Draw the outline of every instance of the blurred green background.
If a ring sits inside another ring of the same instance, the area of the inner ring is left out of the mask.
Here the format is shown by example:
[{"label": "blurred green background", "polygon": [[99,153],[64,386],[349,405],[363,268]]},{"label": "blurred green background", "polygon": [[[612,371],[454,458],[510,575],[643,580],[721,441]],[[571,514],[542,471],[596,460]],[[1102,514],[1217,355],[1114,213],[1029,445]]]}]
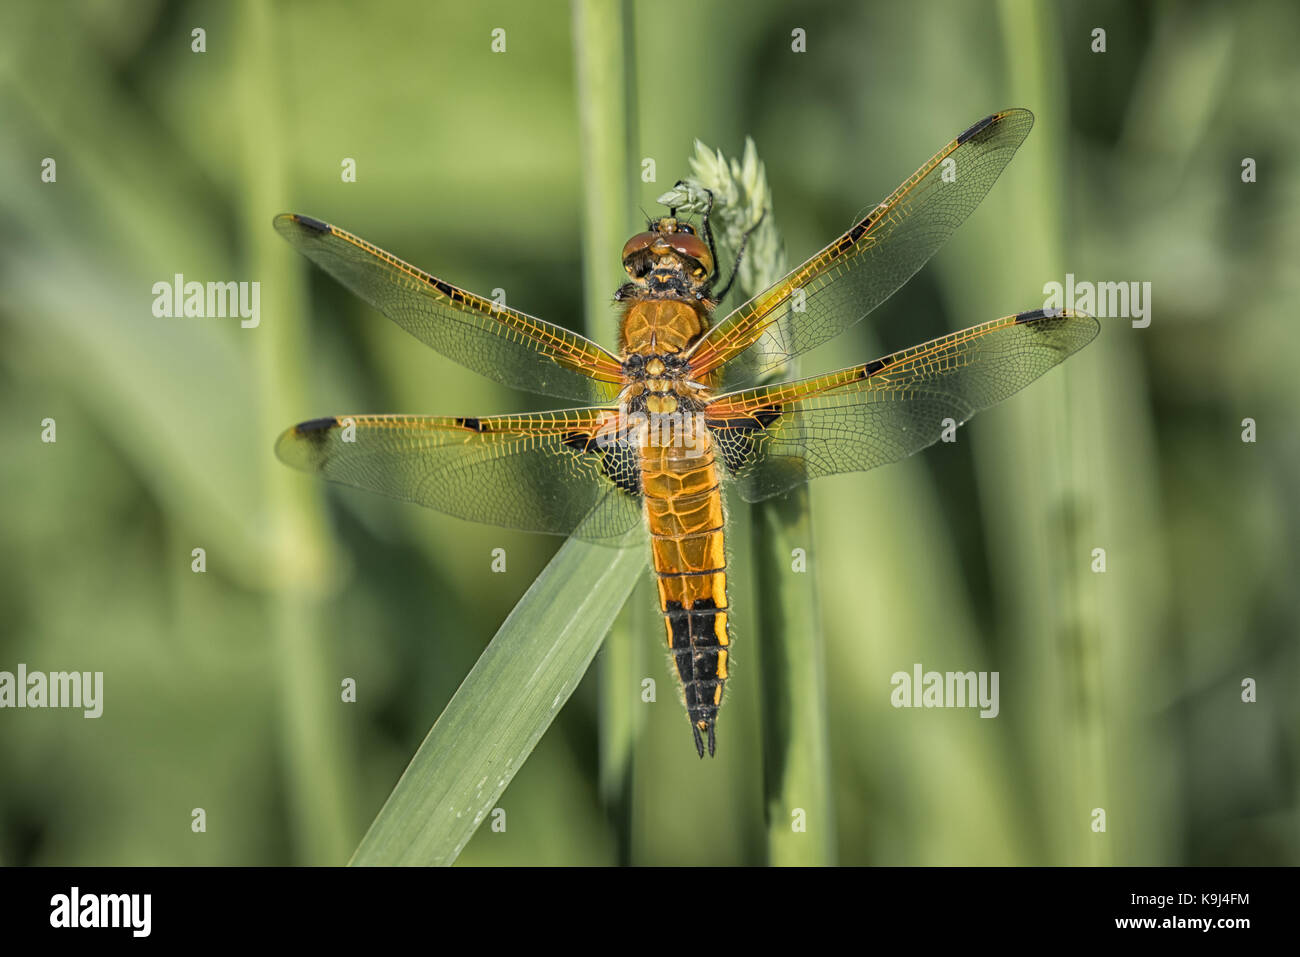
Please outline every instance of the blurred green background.
[{"label": "blurred green background", "polygon": [[[69,711],[0,711],[0,862],[8,864],[343,863],[459,682],[560,541],[478,526],[293,474],[272,457],[273,437],[293,421],[350,411],[482,415],[562,405],[497,387],[435,355],[296,256],[270,229],[275,212],[298,210],[343,226],[448,280],[581,330],[583,185],[570,11],[565,3],[10,3],[0,26],[0,437],[0,670],[103,670],[106,711],[97,721]],[[1298,9],[1292,3],[683,3],[632,3],[637,114],[630,183],[645,210],[682,174],[695,137],[735,154],[751,133],[765,161],[791,262],[818,250],[969,123],[1007,105],[1032,108],[1039,124],[980,209],[919,276],[860,327],[804,360],[806,374],[840,367],[1042,302],[1045,281],[1151,281],[1151,327],[1110,320],[1095,344],[946,443],[892,468],[817,483],[811,556],[825,628],[837,859],[848,864],[1275,864],[1300,862],[1298,668],[1300,288]],[[631,651],[660,686],[636,743],[630,821],[622,824],[599,801],[596,715],[601,658],[502,798],[507,832],[479,831],[459,859],[468,864],[613,863],[730,863],[765,860],[757,663],[745,654],[753,604],[744,509],[732,508],[736,663],[714,762],[697,760],[664,655],[655,645]],[[999,670],[1002,714],[891,708],[889,676],[917,662],[932,670]],[[151,285],[173,277],[261,281],[261,325],[153,318]],[[614,247],[598,264],[612,293],[621,275]],[[647,590],[637,590],[624,615],[654,616]],[[342,678],[357,679],[359,702],[339,703]],[[506,548],[507,573],[490,574],[491,549]],[[640,158],[656,159],[657,183],[640,182]],[[43,418],[57,419],[57,444],[39,441]],[[1241,183],[1243,157],[1258,161],[1258,183]],[[1258,703],[1241,703],[1244,677],[1258,680]],[[207,549],[207,573],[190,571],[192,548]],[[357,183],[341,183],[342,158],[357,160]],[[207,833],[190,832],[194,807],[207,810]],[[43,158],[57,160],[57,183],[40,181]],[[1258,442],[1240,441],[1244,417],[1258,422]],[[205,28],[207,53],[191,52],[192,28]],[[1091,572],[1092,549],[1106,548],[1107,572]],[[1107,52],[1090,52],[1094,27],[1106,29]],[[807,31],[807,53],[791,52],[792,29]],[[506,29],[506,53],[489,50],[496,27]]]}]

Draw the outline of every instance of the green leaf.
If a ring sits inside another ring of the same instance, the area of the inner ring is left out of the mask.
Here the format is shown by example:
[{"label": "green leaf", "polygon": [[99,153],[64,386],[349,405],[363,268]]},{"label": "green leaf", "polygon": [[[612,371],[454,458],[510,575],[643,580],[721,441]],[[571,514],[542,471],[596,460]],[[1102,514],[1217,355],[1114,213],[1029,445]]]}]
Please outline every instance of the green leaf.
[{"label": "green leaf", "polygon": [[[588,336],[609,343],[617,341],[620,323],[618,312],[611,308],[611,294],[619,278],[599,265],[609,263],[611,252],[620,248],[636,220],[632,192],[631,131],[637,127],[634,88],[634,56],[630,7],[598,0],[575,0],[571,6],[574,60],[580,130],[579,146],[583,172],[582,217],[584,311]],[[630,863],[634,748],[643,712],[640,701],[623,690],[636,686],[644,672],[639,638],[650,603],[637,603],[614,626],[613,640],[602,659],[598,701],[599,753],[599,795],[618,836],[619,863]]]},{"label": "green leaf", "polygon": [[352,865],[450,865],[462,850],[578,684],[645,565],[645,548],[617,549],[570,539],[563,545],[510,614],[429,733],[353,856]]}]

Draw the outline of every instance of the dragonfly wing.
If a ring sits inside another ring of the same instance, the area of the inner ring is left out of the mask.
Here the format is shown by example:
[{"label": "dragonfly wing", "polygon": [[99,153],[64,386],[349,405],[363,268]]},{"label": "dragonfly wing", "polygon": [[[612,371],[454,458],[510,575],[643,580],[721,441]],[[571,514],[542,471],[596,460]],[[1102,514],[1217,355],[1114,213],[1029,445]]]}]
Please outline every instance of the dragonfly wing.
[{"label": "dragonfly wing", "polygon": [[460,289],[335,226],[298,214],[283,214],[274,218],[275,229],[295,248],[360,297],[424,343],[470,369],[496,381],[532,392],[586,402],[609,402],[617,395],[622,381],[620,361],[597,344],[577,334]]},{"label": "dragonfly wing", "polygon": [[325,418],[302,423],[281,434],[275,452],[287,464],[333,481],[430,507],[462,519],[520,529],[576,536],[602,544],[623,545],[634,543],[642,526],[637,450],[617,432],[617,409],[589,408],[523,415],[463,418],[392,415],[362,415]]},{"label": "dragonfly wing", "polygon": [[705,417],[728,470],[746,501],[760,501],[815,478],[838,473],[867,470],[905,458],[938,440],[948,418],[960,425],[977,412],[1005,399],[1090,342],[1100,328],[1094,318],[1073,313],[1035,310],[976,326],[866,364],[818,377],[718,396],[706,407]]},{"label": "dragonfly wing", "polygon": [[789,360],[825,342],[862,320],[919,270],[982,200],[1032,128],[1033,116],[1028,110],[1014,109],[988,116],[949,143],[851,229],[767,290],[742,305],[706,333],[690,354],[690,369],[698,379],[721,367],[728,387],[761,381]]}]

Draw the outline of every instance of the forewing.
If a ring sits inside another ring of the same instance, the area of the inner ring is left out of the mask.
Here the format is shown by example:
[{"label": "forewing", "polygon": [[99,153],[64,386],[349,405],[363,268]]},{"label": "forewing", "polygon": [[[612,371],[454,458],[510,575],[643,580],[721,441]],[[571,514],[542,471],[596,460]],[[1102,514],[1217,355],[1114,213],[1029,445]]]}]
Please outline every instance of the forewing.
[{"label": "forewing", "polygon": [[815,478],[838,473],[867,470],[905,458],[938,440],[948,418],[960,425],[976,413],[1008,397],[1090,342],[1098,332],[1098,321],[1082,314],[1036,310],[976,326],[866,364],[818,377],[719,396],[706,407],[705,417],[727,469],[747,501],[760,501]]},{"label": "forewing", "polygon": [[779,282],[735,310],[707,333],[691,352],[691,371],[698,379],[721,367],[728,387],[761,381],[789,360],[825,342],[859,322],[914,275],[979,204],[1029,132],[1034,118],[1028,110],[1013,109],[988,116],[949,143],[856,225]]},{"label": "forewing", "polygon": [[642,526],[639,467],[635,448],[617,430],[617,410],[591,408],[513,416],[459,418],[394,415],[360,415],[325,418],[302,423],[284,432],[277,441],[276,454],[287,464],[333,481],[430,507],[466,520],[539,532],[572,535],[602,544],[623,545],[635,541]]},{"label": "forewing", "polygon": [[298,214],[282,214],[274,219],[275,229],[293,246],[353,292],[424,343],[466,367],[496,381],[531,392],[594,403],[613,400],[622,384],[620,360],[593,342],[574,333],[460,289],[335,226]]}]

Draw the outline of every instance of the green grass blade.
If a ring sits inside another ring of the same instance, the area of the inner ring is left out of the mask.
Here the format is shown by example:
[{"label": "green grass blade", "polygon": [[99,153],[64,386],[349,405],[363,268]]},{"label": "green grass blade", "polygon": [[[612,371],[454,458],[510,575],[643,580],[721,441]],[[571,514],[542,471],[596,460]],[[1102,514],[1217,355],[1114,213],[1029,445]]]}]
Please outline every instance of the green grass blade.
[{"label": "green grass blade", "polygon": [[570,539],[564,544],[515,607],[436,722],[354,854],[352,865],[450,865],[461,851],[578,684],[643,569],[646,557],[645,548],[614,549]]},{"label": "green grass blade", "polygon": [[[821,865],[835,863],[835,828],[831,783],[824,652],[816,584],[808,488],[801,486],[782,497],[753,506],[755,574],[763,692],[764,781],[769,863],[779,866]],[[793,570],[795,549],[801,549],[809,569],[805,574]]]},{"label": "green grass blade", "polygon": [[[597,0],[573,0],[571,12],[583,176],[583,251],[584,307],[588,335],[608,345],[616,341],[620,317],[612,306],[612,291],[623,277],[615,257],[635,221],[631,190],[631,143],[636,113],[630,4]],[[634,603],[615,624],[599,665],[601,675],[599,700],[599,794],[618,835],[620,863],[630,863],[631,800],[634,748],[642,712],[636,689],[644,670],[639,627],[651,605]]]},{"label": "green grass blade", "polygon": [[271,455],[269,439],[303,406],[309,338],[298,264],[268,226],[266,210],[275,208],[283,194],[283,155],[276,145],[282,101],[276,93],[275,14],[263,5],[245,2],[239,9],[243,66],[239,90],[248,137],[240,168],[245,183],[239,191],[244,244],[269,292],[264,304],[275,318],[261,339],[258,396],[261,417],[257,432],[268,440],[262,450],[269,541],[268,569],[278,586],[267,595],[268,632],[274,636],[281,691],[279,725],[285,780],[297,855],[304,863],[338,865],[351,847],[354,822],[352,743],[339,707],[319,690],[331,686],[335,667],[321,633],[325,617],[319,580],[306,576],[296,550],[328,556],[330,549],[321,500],[323,489],[303,483]]}]

